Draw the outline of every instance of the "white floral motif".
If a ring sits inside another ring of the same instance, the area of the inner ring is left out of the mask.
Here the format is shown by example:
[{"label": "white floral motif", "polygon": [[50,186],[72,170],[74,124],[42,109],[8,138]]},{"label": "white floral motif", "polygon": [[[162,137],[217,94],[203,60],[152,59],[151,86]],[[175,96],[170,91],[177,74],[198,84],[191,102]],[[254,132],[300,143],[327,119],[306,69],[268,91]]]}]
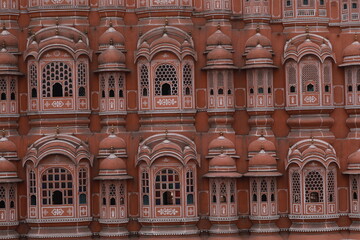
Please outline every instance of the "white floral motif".
[{"label": "white floral motif", "polygon": [[54,107],[58,107],[58,108],[63,106],[65,104],[61,101],[54,101],[54,103],[53,101],[51,105]]},{"label": "white floral motif", "polygon": [[51,213],[55,216],[59,216],[63,215],[64,211],[62,209],[58,209],[56,208],[51,211]]},{"label": "white floral motif", "polygon": [[62,2],[64,0],[53,0],[51,1],[55,4],[58,4]]},{"label": "white floral motif", "polygon": [[179,212],[175,209],[169,208],[162,208],[164,209],[159,209],[158,212],[160,215],[175,215]]},{"label": "white floral motif", "polygon": [[164,105],[168,106],[170,105],[174,105],[178,102],[174,99],[160,99],[156,102],[161,106]]},{"label": "white floral motif", "polygon": [[153,1],[157,4],[173,4],[174,2],[174,0],[155,0]]}]

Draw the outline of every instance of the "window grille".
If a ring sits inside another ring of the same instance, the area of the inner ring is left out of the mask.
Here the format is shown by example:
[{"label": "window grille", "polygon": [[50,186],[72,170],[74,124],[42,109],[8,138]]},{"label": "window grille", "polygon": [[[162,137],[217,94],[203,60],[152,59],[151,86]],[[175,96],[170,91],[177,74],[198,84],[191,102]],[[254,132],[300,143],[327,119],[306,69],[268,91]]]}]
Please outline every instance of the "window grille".
[{"label": "window grille", "polygon": [[140,78],[141,92],[141,96],[148,96],[149,94],[149,76],[148,67],[145,65],[141,65],[140,72]]},{"label": "window grille", "polygon": [[252,194],[253,192],[252,196],[252,200],[253,202],[257,202],[257,193],[258,191],[257,186],[257,182],[258,181],[254,180],[252,182]]},{"label": "window grille", "polygon": [[0,80],[0,100],[7,100],[7,83],[6,79],[2,78]]},{"label": "window grille", "polygon": [[80,63],[79,65],[78,63],[78,70],[77,75],[79,93],[77,94],[80,96],[86,96],[86,89],[85,91],[86,84],[87,72],[87,68],[85,64],[84,63]]},{"label": "window grille", "polygon": [[102,197],[102,205],[106,206],[107,202],[107,200],[106,195],[107,197],[106,190],[106,185],[103,183],[101,187],[101,191],[103,199]]},{"label": "window grille", "polygon": [[45,205],[51,205],[62,204],[66,205],[69,204],[73,204],[73,179],[71,173],[67,170],[63,168],[49,168],[42,176],[42,203]]},{"label": "window grille", "polygon": [[115,97],[115,80],[113,75],[110,75],[108,81],[108,97]]},{"label": "window grille", "polygon": [[82,204],[86,204],[87,200],[87,172],[85,168],[81,168],[79,171],[79,203]]},{"label": "window grille", "polygon": [[312,64],[307,64],[303,66],[302,71],[302,84],[303,88],[302,91],[305,92],[306,92],[308,84],[311,83],[314,87],[314,92],[318,92],[318,84],[319,80],[318,69],[316,65]]},{"label": "window grille", "polygon": [[37,66],[35,64],[31,64],[29,70],[29,75],[31,91],[31,96],[32,98],[36,98],[37,96],[37,85],[38,87],[37,79]]},{"label": "window grille", "polygon": [[305,182],[305,201],[308,202],[324,202],[323,189],[323,178],[321,175],[318,171],[311,171],[306,175]]},{"label": "window grille", "polygon": [[177,73],[175,67],[169,64],[163,64],[159,66],[158,66],[155,73],[155,94],[156,96],[167,95],[178,95],[178,84]]},{"label": "window grille", "polygon": [[72,71],[71,67],[67,64],[62,62],[52,62],[48,64],[43,68],[42,81],[42,97],[69,97],[73,96],[73,80]]},{"label": "window grille", "polygon": [[226,203],[227,201],[227,187],[225,183],[223,181],[220,185],[220,203]]},{"label": "window grille", "polygon": [[6,190],[4,186],[0,186],[0,209],[2,209],[6,208]]},{"label": "window grille", "polygon": [[236,182],[232,181],[230,183],[230,202],[233,203],[235,202],[235,183]]},{"label": "window grille", "polygon": [[125,203],[125,187],[123,183],[121,183],[119,187],[119,196],[120,200],[119,198],[119,203],[120,205],[124,205]]},{"label": "window grille", "polygon": [[354,176],[352,180],[352,186],[351,184],[352,190],[352,200],[358,200],[358,182],[356,178]]},{"label": "window grille", "polygon": [[186,186],[187,200],[187,204],[194,204],[194,185],[193,172],[190,170],[188,170],[186,174]]},{"label": "window grille", "polygon": [[335,172],[331,171],[329,172],[328,173],[327,179],[328,193],[328,202],[333,203],[331,202],[335,202],[335,178],[334,173]]},{"label": "window grille", "polygon": [[217,187],[215,182],[213,182],[212,185],[212,201],[213,203],[217,203]]},{"label": "window grille", "polygon": [[158,205],[180,205],[181,203],[180,186],[180,181],[179,176],[177,172],[171,169],[163,169],[156,175],[155,184],[155,204]]},{"label": "window grille", "polygon": [[142,185],[143,201],[143,205],[149,205],[149,174],[145,169],[142,173]]},{"label": "window grille", "polygon": [[30,190],[29,188],[30,196],[30,205],[36,205],[36,194],[37,190],[36,185],[36,179],[34,171],[31,170],[29,173],[29,184]]},{"label": "window grille", "polygon": [[14,184],[12,184],[13,185],[10,185],[9,192],[9,196],[10,206],[8,207],[12,208],[15,208],[16,196],[16,190]]},{"label": "window grille", "polygon": [[10,81],[10,100],[15,100],[16,98],[16,80],[12,78]]},{"label": "window grille", "polygon": [[193,80],[192,73],[192,69],[190,65],[191,64],[186,64],[183,68],[183,95],[191,95],[192,93],[192,78]]},{"label": "window grille", "polygon": [[124,76],[121,74],[118,79],[118,85],[119,89],[118,96],[121,98],[125,97],[124,96]]},{"label": "window grille", "polygon": [[267,200],[268,189],[267,185],[267,181],[264,179],[262,179],[261,182],[260,186],[261,196],[261,200],[262,202],[266,202]]},{"label": "window grille", "polygon": [[301,203],[301,199],[300,182],[300,174],[297,172],[293,172],[292,175],[292,199],[293,203]]},{"label": "window grille", "polygon": [[100,81],[100,87],[101,93],[101,97],[104,98],[106,97],[105,88],[105,77],[103,76],[101,76]]},{"label": "window grille", "polygon": [[114,206],[115,204],[116,206],[116,188],[114,184],[110,184],[109,187],[109,191],[110,205]]}]

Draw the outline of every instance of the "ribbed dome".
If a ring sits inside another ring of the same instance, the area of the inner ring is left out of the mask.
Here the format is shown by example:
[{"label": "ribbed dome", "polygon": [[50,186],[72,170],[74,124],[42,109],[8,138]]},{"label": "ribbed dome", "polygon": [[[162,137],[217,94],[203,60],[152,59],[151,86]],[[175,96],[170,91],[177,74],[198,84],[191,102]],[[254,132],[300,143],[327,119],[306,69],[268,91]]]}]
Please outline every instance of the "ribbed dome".
[{"label": "ribbed dome", "polygon": [[220,45],[219,45],[214,49],[212,50],[208,53],[207,58],[209,60],[226,59],[232,59],[232,55],[229,51],[225,49]]},{"label": "ribbed dome", "polygon": [[111,41],[115,44],[122,44],[123,46],[125,39],[124,41],[124,37],[122,34],[112,27],[111,27],[105,31],[100,37],[99,40],[99,44],[102,45],[106,45],[110,43]]},{"label": "ribbed dome", "polygon": [[222,135],[212,140],[209,144],[208,149],[219,149],[223,148],[224,149],[235,148],[235,146],[233,142],[227,138]]},{"label": "ribbed dome", "polygon": [[268,154],[262,149],[259,153],[252,157],[249,162],[249,166],[265,166],[263,165],[269,166],[276,165],[276,159],[270,155]]},{"label": "ribbed dome", "polygon": [[17,170],[16,166],[11,162],[7,160],[3,157],[0,157],[0,172],[16,172]]},{"label": "ribbed dome", "polygon": [[309,39],[306,39],[305,41],[298,46],[298,50],[305,48],[312,48],[319,49],[320,51],[320,46]]},{"label": "ribbed dome", "polygon": [[173,38],[169,37],[167,33],[165,32],[162,37],[157,39],[151,43],[151,46],[155,46],[165,44],[171,44],[179,46],[181,44],[178,42]]},{"label": "ribbed dome", "polygon": [[8,66],[9,65],[13,65],[11,66],[17,65],[18,62],[16,57],[12,54],[7,51],[6,48],[2,48],[2,50],[0,52],[0,65],[4,65]]},{"label": "ribbed dome", "polygon": [[83,39],[79,39],[79,41],[75,44],[75,48],[76,50],[83,49],[87,49],[87,45],[85,44],[86,43],[81,40]]},{"label": "ribbed dome", "polygon": [[104,64],[117,63],[125,63],[125,56],[121,51],[117,49],[112,45],[110,45],[108,49],[101,53],[98,58],[98,61],[100,65]]},{"label": "ribbed dome", "polygon": [[231,157],[225,154],[221,154],[215,157],[210,160],[209,165],[211,167],[225,166],[227,167],[236,166],[236,164],[235,160]]},{"label": "ribbed dome", "polygon": [[7,46],[12,47],[16,47],[18,45],[18,41],[16,37],[11,33],[5,29],[0,33],[0,41],[1,45],[3,43]]},{"label": "ribbed dome", "polygon": [[265,137],[261,136],[260,137],[249,144],[248,149],[249,152],[258,152],[262,149],[264,149],[266,151],[276,151],[276,149],[274,143],[266,139]]},{"label": "ribbed dome", "polygon": [[208,37],[207,41],[207,45],[231,45],[231,41],[230,37],[225,34],[219,29],[218,30],[213,33],[213,34]]},{"label": "ribbed dome", "polygon": [[348,164],[360,164],[360,149],[357,150],[357,151],[349,155],[347,162],[348,160]]},{"label": "ribbed dome", "polygon": [[118,157],[114,154],[110,154],[109,156],[101,161],[99,167],[100,170],[121,170],[126,169],[126,165],[125,161],[121,158]]},{"label": "ribbed dome", "polygon": [[112,149],[110,148],[117,149],[121,149],[126,148],[126,144],[124,140],[121,138],[113,134],[110,135],[102,140],[99,145],[99,148],[102,149]]},{"label": "ribbed dome", "polygon": [[346,47],[343,51],[343,57],[354,56],[359,56],[360,54],[360,43],[358,41],[354,41],[353,43]]},{"label": "ribbed dome", "polygon": [[269,50],[265,49],[262,45],[259,44],[254,48],[247,54],[246,59],[258,59],[262,58],[271,59],[272,57],[272,55]]},{"label": "ribbed dome", "polygon": [[324,151],[313,144],[311,145],[306,149],[302,152],[302,156],[307,156],[305,155],[312,154],[310,155],[317,153],[321,155],[325,156],[325,152]]},{"label": "ribbed dome", "polygon": [[3,138],[0,138],[0,152],[16,152],[17,150],[16,146],[13,142],[9,140],[5,137],[1,137]]},{"label": "ribbed dome", "polygon": [[267,47],[271,46],[271,41],[266,37],[259,33],[256,33],[256,34],[249,38],[246,43],[245,46],[248,47],[255,47],[259,44],[265,47]]}]

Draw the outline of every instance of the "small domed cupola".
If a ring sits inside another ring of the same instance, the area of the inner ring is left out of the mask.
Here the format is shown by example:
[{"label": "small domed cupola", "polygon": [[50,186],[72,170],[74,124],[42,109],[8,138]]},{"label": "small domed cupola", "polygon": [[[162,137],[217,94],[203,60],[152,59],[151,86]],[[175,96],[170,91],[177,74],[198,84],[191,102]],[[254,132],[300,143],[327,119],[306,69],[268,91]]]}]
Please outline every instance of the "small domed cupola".
[{"label": "small domed cupola", "polygon": [[10,140],[6,137],[5,130],[2,130],[2,136],[0,139],[0,156],[2,156],[6,158],[6,159],[17,160],[18,160],[17,152],[17,148],[15,144]]},{"label": "small domed cupola", "polygon": [[358,150],[349,155],[348,159],[347,160],[347,170],[342,173],[347,174],[360,174],[360,149],[358,149]]},{"label": "small domed cupola", "polygon": [[360,65],[360,43],[357,38],[357,35],[355,35],[355,37],[354,41],[343,50],[343,63],[339,66],[343,67],[355,65]]},{"label": "small domed cupola", "polygon": [[210,142],[208,147],[209,151],[208,155],[211,156],[216,156],[222,153],[224,153],[228,155],[235,155],[236,153],[235,148],[235,144],[231,140],[226,137],[225,137],[223,133],[219,133],[221,134],[216,138],[214,139]]},{"label": "small domed cupola", "polygon": [[208,173],[204,175],[204,177],[213,178],[221,178],[219,177],[228,178],[238,178],[242,176],[241,174],[237,172],[236,163],[235,159],[227,155],[228,154],[221,153],[221,154],[212,158],[209,163],[209,169]]},{"label": "small domed cupola", "polygon": [[112,133],[107,137],[100,141],[99,146],[99,157],[105,158],[106,157],[111,153],[115,154],[117,156],[126,156],[126,144],[124,140],[120,137],[116,136],[112,129]]},{"label": "small domed cupola", "polygon": [[130,70],[126,69],[125,62],[125,55],[119,50],[115,48],[112,41],[110,41],[110,44],[108,48],[98,56],[98,61],[99,67],[97,71],[97,72],[112,71],[110,72],[123,71],[128,71]]},{"label": "small domed cupola", "polygon": [[99,41],[99,50],[106,50],[109,46],[111,41],[112,41],[115,48],[122,50],[124,50],[124,47],[125,39],[123,35],[113,27],[111,23],[110,22],[110,27],[100,36]]},{"label": "small domed cupola", "polygon": [[281,176],[283,175],[279,172],[278,172],[276,159],[268,153],[262,148],[259,153],[254,156],[250,158],[249,163],[248,172],[244,174],[244,176],[251,177],[274,177]]}]

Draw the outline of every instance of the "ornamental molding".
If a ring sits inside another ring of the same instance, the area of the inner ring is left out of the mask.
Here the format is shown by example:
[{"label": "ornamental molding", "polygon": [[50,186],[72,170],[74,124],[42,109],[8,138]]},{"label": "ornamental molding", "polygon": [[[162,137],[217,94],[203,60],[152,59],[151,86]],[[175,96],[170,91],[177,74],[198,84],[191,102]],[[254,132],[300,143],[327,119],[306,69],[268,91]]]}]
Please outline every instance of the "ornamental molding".
[{"label": "ornamental molding", "polygon": [[150,223],[165,222],[170,222],[174,223],[179,222],[197,222],[199,219],[199,217],[194,217],[196,218],[138,218],[138,222]]},{"label": "ornamental molding", "polygon": [[290,215],[289,213],[288,218],[291,219],[336,219],[340,217],[340,215],[339,214],[325,215]]},{"label": "ornamental molding", "polygon": [[89,217],[85,218],[64,218],[58,219],[60,218],[52,219],[26,219],[25,222],[30,223],[51,223],[68,222],[89,222],[93,220],[93,218],[92,217]]}]

